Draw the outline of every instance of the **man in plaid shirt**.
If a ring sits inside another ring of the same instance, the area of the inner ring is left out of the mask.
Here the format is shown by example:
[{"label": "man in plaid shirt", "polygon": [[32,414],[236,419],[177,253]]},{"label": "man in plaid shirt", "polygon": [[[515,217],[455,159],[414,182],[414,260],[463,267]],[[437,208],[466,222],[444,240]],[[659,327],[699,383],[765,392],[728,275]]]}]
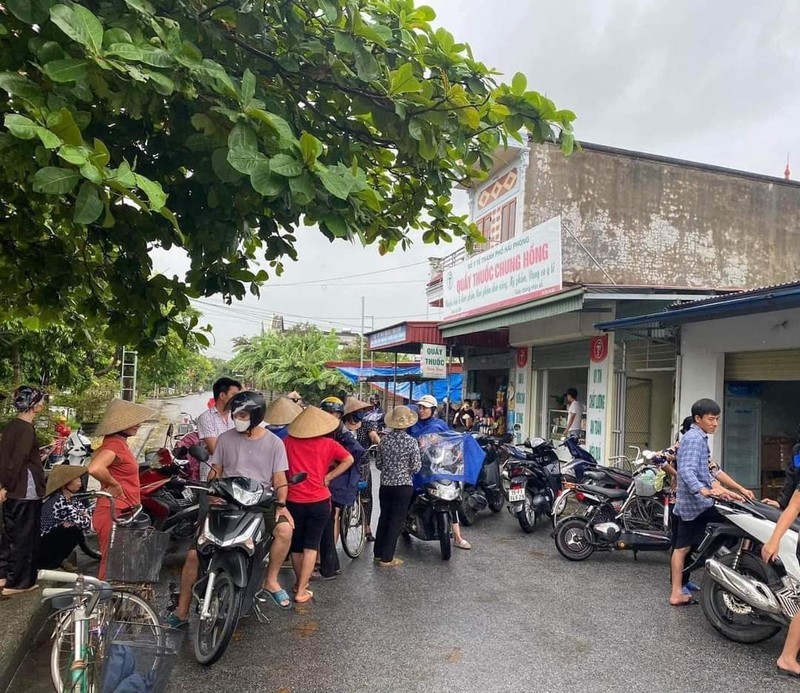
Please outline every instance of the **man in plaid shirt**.
[{"label": "man in plaid shirt", "polygon": [[693,546],[701,544],[708,523],[722,519],[714,507],[715,498],[743,500],[742,496],[727,490],[713,477],[723,474],[716,465],[711,469],[708,436],[714,434],[719,424],[721,411],[719,405],[712,399],[701,399],[694,403],[691,411],[693,423],[681,440],[677,455],[677,495],[674,513],[676,517],[675,538],[671,564],[671,587],[670,604],[677,606],[697,604],[696,600],[682,591],[682,575],[686,558]]}]

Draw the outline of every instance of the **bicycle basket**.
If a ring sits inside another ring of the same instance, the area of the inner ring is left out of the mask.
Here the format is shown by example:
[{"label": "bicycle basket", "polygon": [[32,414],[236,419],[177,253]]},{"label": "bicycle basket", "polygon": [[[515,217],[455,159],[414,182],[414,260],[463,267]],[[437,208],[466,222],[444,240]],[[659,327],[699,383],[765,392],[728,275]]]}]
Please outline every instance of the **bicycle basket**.
[{"label": "bicycle basket", "polygon": [[109,543],[106,573],[106,580],[121,582],[158,582],[162,564],[169,540],[168,533],[160,532],[151,527],[143,529],[137,529],[114,525]]},{"label": "bicycle basket", "polygon": [[646,471],[636,476],[635,481],[635,490],[637,495],[641,497],[650,497],[656,495],[657,491],[656,486],[656,475],[650,471]]},{"label": "bicycle basket", "polygon": [[167,689],[169,678],[177,658],[185,634],[180,631],[158,625],[117,621],[112,621],[109,625],[107,640],[108,644],[103,662],[100,693],[115,693],[119,691],[135,691],[143,693],[164,693]]}]

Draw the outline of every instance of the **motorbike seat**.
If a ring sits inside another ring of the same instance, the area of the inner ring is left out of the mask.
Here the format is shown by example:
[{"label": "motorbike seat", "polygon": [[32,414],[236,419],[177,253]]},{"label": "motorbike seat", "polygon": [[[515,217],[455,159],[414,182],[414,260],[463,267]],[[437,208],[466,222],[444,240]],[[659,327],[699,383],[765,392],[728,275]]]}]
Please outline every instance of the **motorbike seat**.
[{"label": "motorbike seat", "polygon": [[625,489],[613,489],[590,485],[579,485],[577,488],[582,491],[593,494],[606,496],[609,500],[621,500],[627,498],[629,492]]},{"label": "motorbike seat", "polygon": [[[773,507],[769,505],[759,502],[755,502],[754,504],[757,508],[757,512],[769,520],[777,523],[778,520],[783,511],[782,509]],[[794,531],[800,533],[800,519],[798,519],[789,527]],[[747,504],[738,504],[743,507],[747,508]]]}]

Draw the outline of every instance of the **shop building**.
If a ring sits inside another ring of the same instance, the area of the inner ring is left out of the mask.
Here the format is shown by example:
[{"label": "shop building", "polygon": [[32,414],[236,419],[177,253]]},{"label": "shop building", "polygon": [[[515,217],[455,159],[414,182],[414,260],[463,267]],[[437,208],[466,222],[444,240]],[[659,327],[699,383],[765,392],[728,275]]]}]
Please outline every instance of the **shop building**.
[{"label": "shop building", "polygon": [[464,249],[432,262],[431,279],[426,290],[430,304],[444,308],[444,318],[439,328],[446,343],[453,344],[499,330],[508,330],[508,348],[475,359],[467,346],[464,361],[467,390],[493,389],[507,367],[509,423],[519,436],[561,437],[566,417],[563,393],[573,386],[584,406],[585,444],[600,458],[626,453],[628,446],[660,447],[670,443],[675,416],[679,342],[672,333],[603,332],[595,324],[659,311],[676,302],[699,300],[752,286],[794,279],[800,213],[800,185],[791,181],[586,143],[573,157],[563,157],[555,145],[520,146],[497,153],[493,175],[470,193],[471,216],[487,241],[469,255]]},{"label": "shop building", "polygon": [[789,284],[734,293],[727,296],[674,305],[661,312],[601,323],[596,327],[612,332],[617,339],[621,334],[662,335],[678,344],[675,422],[689,415],[693,402],[705,397],[716,399],[722,407],[722,430],[710,440],[713,457],[721,460],[726,471],[741,483],[766,497],[775,497],[783,482],[786,466],[791,463],[791,452],[800,424],[800,281]]}]

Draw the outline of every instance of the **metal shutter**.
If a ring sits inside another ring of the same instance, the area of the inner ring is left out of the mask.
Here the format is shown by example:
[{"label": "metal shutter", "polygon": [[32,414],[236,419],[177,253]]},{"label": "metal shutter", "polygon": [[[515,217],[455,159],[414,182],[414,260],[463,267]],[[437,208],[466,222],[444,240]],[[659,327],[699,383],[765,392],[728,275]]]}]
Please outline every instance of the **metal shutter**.
[{"label": "metal shutter", "polygon": [[775,350],[773,351],[760,351],[727,353],[725,359],[725,381],[800,381],[800,350]]},{"label": "metal shutter", "polygon": [[565,368],[588,367],[590,360],[590,340],[580,340],[567,343],[533,347],[532,364],[533,369],[538,370],[553,368]]}]

